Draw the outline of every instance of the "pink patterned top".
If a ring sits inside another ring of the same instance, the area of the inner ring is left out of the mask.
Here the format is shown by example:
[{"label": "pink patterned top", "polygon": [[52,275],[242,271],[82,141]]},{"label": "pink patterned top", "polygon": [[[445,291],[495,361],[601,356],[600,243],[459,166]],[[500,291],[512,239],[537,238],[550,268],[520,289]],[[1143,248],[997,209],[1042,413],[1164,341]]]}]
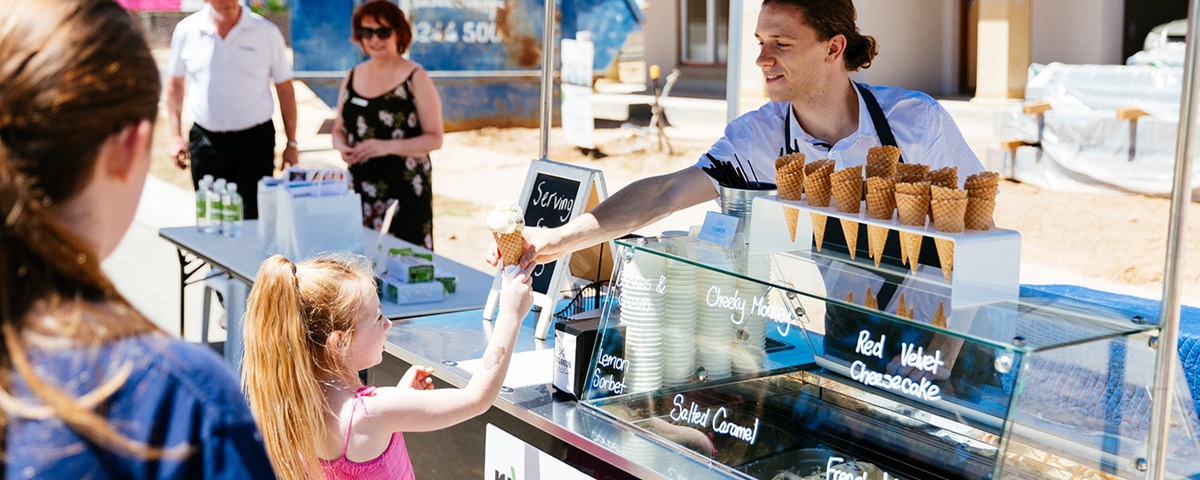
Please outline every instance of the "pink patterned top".
[{"label": "pink patterned top", "polygon": [[415,476],[402,434],[398,432],[393,433],[389,445],[379,457],[362,463],[352,461],[346,458],[346,451],[353,422],[353,417],[357,407],[363,406],[365,416],[366,413],[363,397],[374,396],[375,386],[363,386],[355,392],[355,403],[352,409],[351,418],[347,430],[341,457],[331,460],[319,460],[326,477],[331,480],[342,479],[370,480],[377,479],[391,479],[414,480]]}]

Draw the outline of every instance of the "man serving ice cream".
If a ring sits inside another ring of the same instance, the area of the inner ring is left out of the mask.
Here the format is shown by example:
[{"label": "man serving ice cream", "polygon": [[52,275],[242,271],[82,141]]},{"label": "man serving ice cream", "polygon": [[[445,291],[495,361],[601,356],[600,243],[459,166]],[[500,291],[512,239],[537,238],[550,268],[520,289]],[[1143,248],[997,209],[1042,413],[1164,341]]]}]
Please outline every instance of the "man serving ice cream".
[{"label": "man serving ice cream", "polygon": [[[863,164],[871,146],[896,145],[904,152],[900,162],[928,164],[933,168],[957,166],[960,179],[984,170],[946,111],[928,95],[895,87],[870,86],[851,81],[850,74],[869,65],[878,51],[874,38],[860,34],[855,23],[856,12],[851,0],[764,0],[754,34],[761,47],[755,63],[761,68],[770,102],[732,121],[725,133],[696,164],[673,173],[639,180],[625,187],[591,210],[559,228],[526,228],[525,237],[533,247],[521,258],[521,264],[552,262],[562,255],[619,237],[661,219],[674,212],[718,197],[718,189],[701,168],[711,166],[710,156],[721,161],[750,161],[759,178],[774,183],[774,159],[787,153],[803,153],[811,160],[829,158],[836,161],[835,170]],[[835,242],[842,234],[833,221],[824,241]],[[495,247],[487,253],[490,264],[498,261]],[[933,311],[916,314],[932,317]],[[889,304],[881,297],[881,307]]]}]

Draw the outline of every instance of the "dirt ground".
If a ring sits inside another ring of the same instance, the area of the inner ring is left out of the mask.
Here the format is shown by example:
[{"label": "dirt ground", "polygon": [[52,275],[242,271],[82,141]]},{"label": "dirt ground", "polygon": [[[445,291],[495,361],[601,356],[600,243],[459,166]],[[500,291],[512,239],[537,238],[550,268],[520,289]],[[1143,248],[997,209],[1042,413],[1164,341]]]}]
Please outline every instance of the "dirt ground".
[{"label": "dirt ground", "polygon": [[[1003,182],[995,216],[997,226],[1022,233],[1022,263],[1035,264],[1087,278],[1100,279],[1143,292],[1161,292],[1170,204],[1166,198],[1121,194],[1087,194],[1050,192],[1023,184]],[[578,164],[604,171],[610,193],[634,179],[672,171],[689,164],[707,149],[709,141],[672,140],[678,155],[672,158],[651,149],[639,152],[627,129],[597,129],[597,144],[604,157],[595,159],[572,146],[552,143],[549,157],[557,161]],[[434,181],[435,245],[439,253],[467,265],[486,269],[481,257],[490,237],[463,232],[477,232],[492,204],[438,194],[438,185],[450,185],[463,179],[455,175],[487,173],[483,170],[439,168],[439,163],[451,161],[444,156],[434,155]],[[525,128],[485,129],[446,134],[445,143],[520,155],[527,160],[538,157],[539,130]],[[1185,299],[1200,298],[1200,205],[1192,203],[1187,220],[1182,288]],[[191,189],[188,175],[170,164],[165,155],[166,135],[156,135],[154,175],[169,182]],[[491,167],[484,158],[479,160],[479,168]],[[557,131],[551,138],[561,138]]]}]

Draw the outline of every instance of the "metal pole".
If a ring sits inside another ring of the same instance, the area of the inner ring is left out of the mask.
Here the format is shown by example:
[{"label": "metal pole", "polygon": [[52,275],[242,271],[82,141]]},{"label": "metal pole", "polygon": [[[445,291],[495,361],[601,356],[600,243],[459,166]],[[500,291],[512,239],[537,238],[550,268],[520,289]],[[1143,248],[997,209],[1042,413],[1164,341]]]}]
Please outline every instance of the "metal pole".
[{"label": "metal pole", "polygon": [[1191,163],[1195,155],[1194,128],[1198,99],[1196,69],[1198,38],[1197,33],[1200,29],[1200,0],[1191,0],[1189,9],[1181,108],[1177,133],[1176,158],[1164,274],[1164,284],[1155,378],[1152,394],[1152,404],[1148,459],[1148,479],[1162,480],[1166,474],[1168,437],[1174,390],[1180,310],[1179,283],[1182,269],[1186,214],[1191,198]]},{"label": "metal pole", "polygon": [[728,21],[727,58],[727,89],[726,93],[727,105],[727,123],[731,122],[739,116],[740,103],[741,46],[742,42],[743,0],[730,0]]},{"label": "metal pole", "polygon": [[554,32],[555,0],[543,0],[545,5],[544,10],[542,67],[541,82],[541,95],[540,150],[539,159],[548,160],[549,138],[552,120],[553,73],[555,69],[554,60]]}]

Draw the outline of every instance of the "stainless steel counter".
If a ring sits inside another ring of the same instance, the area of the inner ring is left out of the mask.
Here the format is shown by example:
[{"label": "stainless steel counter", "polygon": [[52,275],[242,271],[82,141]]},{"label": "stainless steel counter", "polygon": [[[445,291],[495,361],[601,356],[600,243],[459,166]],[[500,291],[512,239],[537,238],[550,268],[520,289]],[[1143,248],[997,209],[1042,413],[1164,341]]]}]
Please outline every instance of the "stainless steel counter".
[{"label": "stainless steel counter", "polygon": [[[545,341],[534,340],[536,316],[531,314],[524,320],[514,351],[514,358],[504,387],[492,407],[605,463],[610,464],[633,476],[641,478],[697,479],[704,478],[747,478],[730,474],[710,460],[652,440],[651,435],[632,426],[618,422],[555,391],[552,384],[553,335]],[[470,380],[472,368],[485,351],[491,322],[482,319],[482,310],[461,312],[398,320],[389,333],[385,351],[396,358],[385,357],[384,368],[390,362],[434,366],[436,378],[461,389]],[[482,465],[482,452],[461,452],[460,458],[472,458],[471,453],[478,453]]]}]

